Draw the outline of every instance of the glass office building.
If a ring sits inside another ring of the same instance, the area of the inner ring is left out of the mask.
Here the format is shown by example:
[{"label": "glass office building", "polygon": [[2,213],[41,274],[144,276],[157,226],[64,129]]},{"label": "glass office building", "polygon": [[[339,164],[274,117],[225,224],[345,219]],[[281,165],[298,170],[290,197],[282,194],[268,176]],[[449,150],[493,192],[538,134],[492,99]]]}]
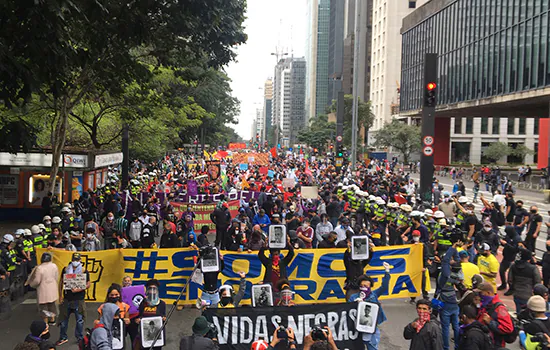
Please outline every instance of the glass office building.
[{"label": "glass office building", "polygon": [[[425,53],[438,53],[438,105],[444,105],[508,94],[550,86],[549,17],[550,0],[432,0],[448,4],[410,28],[404,28],[402,35],[402,59],[400,108],[401,112],[421,110],[424,90],[423,83],[423,59]],[[423,14],[417,10],[419,16]]]}]

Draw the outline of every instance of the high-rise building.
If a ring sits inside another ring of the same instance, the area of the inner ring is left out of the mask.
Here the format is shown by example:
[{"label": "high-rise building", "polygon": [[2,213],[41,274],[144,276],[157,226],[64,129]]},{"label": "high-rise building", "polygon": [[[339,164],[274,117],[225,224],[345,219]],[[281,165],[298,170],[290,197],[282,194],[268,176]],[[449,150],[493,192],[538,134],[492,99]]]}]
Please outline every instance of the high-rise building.
[{"label": "high-rise building", "polygon": [[307,73],[306,90],[306,122],[320,114],[324,114],[326,109],[331,104],[328,99],[329,87],[329,42],[330,20],[330,0],[308,0],[307,9],[307,25],[306,48]]},{"label": "high-rise building", "polygon": [[286,58],[280,60],[275,69],[275,75],[273,81],[273,125],[281,131],[282,139],[279,139],[279,143],[287,147],[291,146],[296,142],[298,133],[304,128],[306,124],[304,102],[305,98],[306,63],[304,58]]},{"label": "high-rise building", "polygon": [[337,99],[338,92],[342,90],[342,81],[344,53],[344,39],[345,5],[345,0],[330,0],[330,19],[329,42],[329,56],[328,60],[329,64],[328,69],[329,76],[328,95],[327,97],[329,106],[335,100]]},{"label": "high-rise building", "polygon": [[415,10],[415,8],[422,5],[427,0],[406,1],[384,0],[374,0],[372,12],[372,41],[370,99],[372,102],[372,111],[375,117],[372,130],[377,130],[383,127],[384,124],[391,121],[392,111],[392,104],[397,104],[400,85],[401,69],[401,35],[400,31],[403,18]]},{"label": "high-rise building", "polygon": [[271,136],[273,128],[272,127],[272,112],[273,86],[273,82],[271,78],[267,79],[264,85],[264,93],[263,114],[264,126],[262,136],[262,140],[263,142],[271,140]]},{"label": "high-rise building", "polygon": [[263,142],[263,136],[262,136],[265,124],[265,120],[263,117],[263,109],[261,108],[257,108],[256,111],[256,132],[254,136],[256,137],[258,141]]},{"label": "high-rise building", "polygon": [[425,89],[423,78],[425,53],[434,53],[438,55],[437,93],[435,118],[434,161],[437,166],[452,163],[489,164],[495,162],[486,156],[485,149],[496,142],[501,142],[516,150],[519,145],[535,151],[522,159],[516,154],[505,155],[497,163],[527,164],[536,162],[540,168],[548,165],[548,103],[550,94],[549,33],[550,6],[547,1],[496,2],[488,0],[441,0],[429,2],[403,19],[401,31],[402,35],[402,50],[400,116],[421,120]]},{"label": "high-rise building", "polygon": [[251,127],[251,138],[250,138],[254,143],[255,141],[257,129],[257,120],[258,119],[254,118]]}]

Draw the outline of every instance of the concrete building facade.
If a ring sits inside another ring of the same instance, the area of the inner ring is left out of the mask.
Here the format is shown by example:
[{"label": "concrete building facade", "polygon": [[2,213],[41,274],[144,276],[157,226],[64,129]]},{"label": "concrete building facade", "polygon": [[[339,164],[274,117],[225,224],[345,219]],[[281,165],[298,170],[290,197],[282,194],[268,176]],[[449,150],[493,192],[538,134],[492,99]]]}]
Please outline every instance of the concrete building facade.
[{"label": "concrete building facade", "polygon": [[403,19],[427,0],[407,1],[383,0],[373,0],[372,17],[372,37],[371,42],[372,46],[371,63],[370,99],[372,103],[372,111],[375,117],[372,130],[375,131],[381,128],[387,123],[391,122],[392,114],[391,105],[397,103],[401,77],[401,35],[400,31]]},{"label": "concrete building facade", "polygon": [[272,127],[272,115],[273,109],[272,111],[273,89],[273,82],[271,78],[268,78],[264,84],[264,90],[263,113],[264,127],[262,131],[262,142],[268,141],[270,140],[273,128]]},{"label": "concrete building facade", "polygon": [[327,101],[329,105],[337,99],[338,92],[342,90],[342,81],[344,53],[344,35],[345,13],[345,0],[330,0],[330,15],[329,56],[328,60],[329,64],[329,80]]},{"label": "concrete building facade", "polygon": [[306,62],[304,58],[288,58],[281,59],[275,69],[275,76],[273,82],[273,112],[274,127],[279,126],[281,131],[281,137],[280,141],[281,145],[288,147],[296,142],[298,133],[305,128],[306,124],[305,109],[306,71]]}]

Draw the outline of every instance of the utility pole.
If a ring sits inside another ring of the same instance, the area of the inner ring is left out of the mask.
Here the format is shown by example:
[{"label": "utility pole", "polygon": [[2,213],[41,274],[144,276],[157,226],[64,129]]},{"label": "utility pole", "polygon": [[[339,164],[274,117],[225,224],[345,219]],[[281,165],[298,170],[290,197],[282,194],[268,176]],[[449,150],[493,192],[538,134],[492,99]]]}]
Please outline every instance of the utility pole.
[{"label": "utility pole", "polygon": [[354,43],[353,86],[352,120],[351,167],[352,171],[355,171],[356,167],[357,150],[358,108],[358,101],[359,97],[358,93],[359,81],[359,60],[360,52],[361,18],[361,9],[363,1],[361,0],[356,0],[355,7],[355,28]]},{"label": "utility pole", "polygon": [[123,161],[122,166],[122,179],[121,186],[123,190],[128,189],[129,177],[129,126],[126,122],[123,127],[122,140]]}]

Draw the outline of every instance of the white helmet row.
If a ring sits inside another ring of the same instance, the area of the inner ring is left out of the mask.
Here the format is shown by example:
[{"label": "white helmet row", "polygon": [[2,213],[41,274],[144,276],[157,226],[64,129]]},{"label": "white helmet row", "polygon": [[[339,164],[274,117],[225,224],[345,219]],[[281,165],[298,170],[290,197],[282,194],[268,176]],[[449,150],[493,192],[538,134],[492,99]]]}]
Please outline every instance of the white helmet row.
[{"label": "white helmet row", "polygon": [[434,213],[433,212],[431,209],[425,209],[424,214],[426,216],[433,216]]},{"label": "white helmet row", "polygon": [[25,232],[25,230],[23,229],[17,229],[14,233],[15,236],[23,236]]},{"label": "white helmet row", "polygon": [[29,229],[25,229],[24,232],[24,236],[27,237],[32,236],[32,231]]},{"label": "white helmet row", "polygon": [[43,221],[50,221],[53,219],[49,216],[47,215],[43,217]]},{"label": "white helmet row", "polygon": [[54,216],[52,219],[52,223],[54,224],[58,224],[61,223],[61,218],[57,216]]},{"label": "white helmet row", "polygon": [[41,229],[40,229],[39,225],[33,225],[30,230],[32,234],[39,234]]},{"label": "white helmet row", "polygon": [[400,205],[396,202],[391,202],[387,204],[388,207],[394,209],[398,208],[399,206]]},{"label": "white helmet row", "polygon": [[8,243],[14,242],[14,238],[13,235],[9,234],[5,234],[3,237],[3,243],[7,243],[10,244]]},{"label": "white helmet row", "polygon": [[412,207],[410,205],[406,204],[402,204],[401,206],[400,204],[400,209],[405,212],[410,212],[412,211]]},{"label": "white helmet row", "polygon": [[434,218],[437,219],[441,219],[445,218],[445,215],[443,211],[442,211],[439,210],[434,213]]},{"label": "white helmet row", "polygon": [[69,208],[65,206],[62,208],[61,207],[61,212],[63,213],[67,213],[71,211],[70,208]]},{"label": "white helmet row", "polygon": [[460,196],[462,197],[459,197],[458,201],[460,204],[464,204],[468,202],[468,198],[464,196]]}]

